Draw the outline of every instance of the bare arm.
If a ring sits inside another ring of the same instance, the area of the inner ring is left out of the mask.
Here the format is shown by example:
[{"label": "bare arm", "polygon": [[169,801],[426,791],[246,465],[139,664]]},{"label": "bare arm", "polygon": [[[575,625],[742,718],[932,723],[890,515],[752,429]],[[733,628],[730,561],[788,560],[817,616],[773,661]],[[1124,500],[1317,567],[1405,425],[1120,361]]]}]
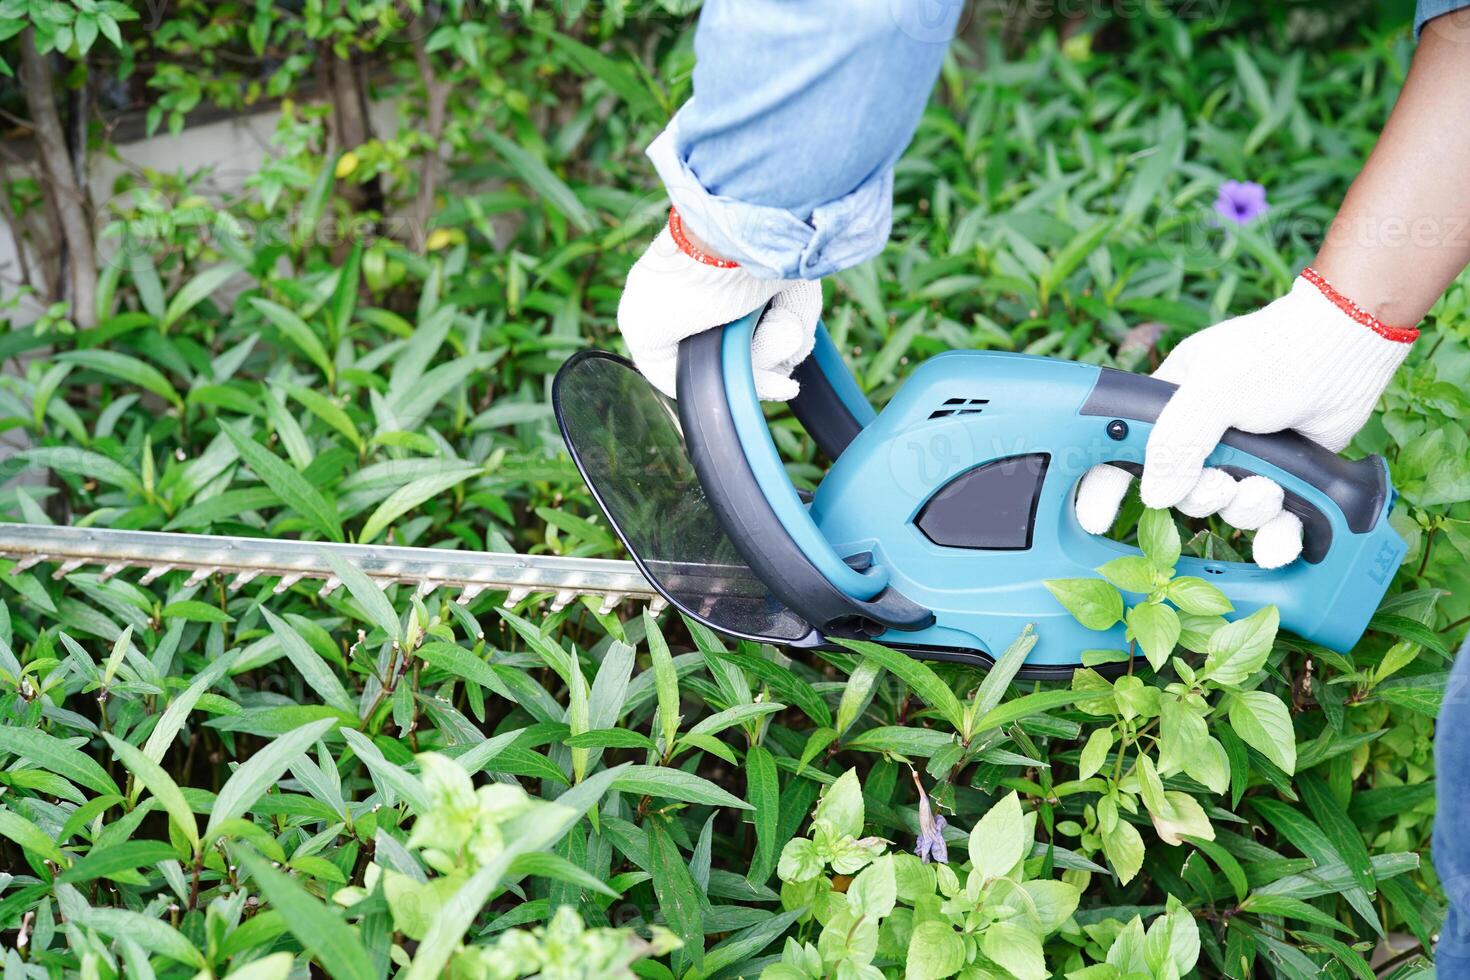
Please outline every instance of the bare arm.
[{"label": "bare arm", "polygon": [[1345,295],[1387,324],[1411,326],[1419,322],[1455,277],[1470,263],[1470,9],[1441,16],[1425,25],[1406,83],[1379,141],[1345,199],[1316,258],[1314,267]]}]

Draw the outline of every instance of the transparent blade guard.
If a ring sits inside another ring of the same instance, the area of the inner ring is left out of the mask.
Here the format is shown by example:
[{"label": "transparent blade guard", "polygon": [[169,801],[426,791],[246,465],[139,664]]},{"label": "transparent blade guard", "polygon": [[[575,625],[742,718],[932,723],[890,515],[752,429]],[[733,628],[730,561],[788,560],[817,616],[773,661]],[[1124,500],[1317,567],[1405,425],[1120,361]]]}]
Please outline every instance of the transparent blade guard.
[{"label": "transparent blade guard", "polygon": [[607,518],[641,570],[664,597],[686,615],[720,632],[771,643],[803,646],[816,644],[821,638],[812,626],[772,596],[737,552],[709,506],[687,453],[674,403],[651,386],[627,361],[599,350],[576,354],[560,369],[553,385],[553,404],[564,439],[579,470]]}]

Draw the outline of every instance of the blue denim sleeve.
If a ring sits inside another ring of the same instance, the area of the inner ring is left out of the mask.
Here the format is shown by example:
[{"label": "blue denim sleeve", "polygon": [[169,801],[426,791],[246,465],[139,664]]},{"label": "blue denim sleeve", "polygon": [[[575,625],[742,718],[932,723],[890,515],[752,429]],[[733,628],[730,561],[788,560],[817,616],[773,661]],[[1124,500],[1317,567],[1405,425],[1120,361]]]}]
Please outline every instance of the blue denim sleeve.
[{"label": "blue denim sleeve", "polygon": [[1431,19],[1463,8],[1470,7],[1470,0],[1417,0],[1414,24],[1415,38],[1419,37],[1425,24]]},{"label": "blue denim sleeve", "polygon": [[891,228],[893,166],[913,135],[940,68],[964,0],[706,0],[696,32],[693,95],[647,151],[676,206],[694,233],[759,277],[814,279],[860,263],[881,251]]}]

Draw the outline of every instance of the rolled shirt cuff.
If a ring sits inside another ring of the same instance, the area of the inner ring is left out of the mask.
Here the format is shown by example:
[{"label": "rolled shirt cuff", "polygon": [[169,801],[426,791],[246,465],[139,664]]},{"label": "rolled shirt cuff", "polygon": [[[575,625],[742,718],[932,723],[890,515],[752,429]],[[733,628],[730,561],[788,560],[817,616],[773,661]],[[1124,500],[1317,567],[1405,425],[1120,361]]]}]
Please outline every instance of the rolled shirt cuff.
[{"label": "rolled shirt cuff", "polygon": [[1470,6],[1470,0],[1418,0],[1414,20],[1414,33],[1417,40],[1426,23],[1436,17],[1462,9]]},{"label": "rolled shirt cuff", "polygon": [[850,193],[814,208],[808,220],[787,209],[754,204],[715,194],[705,188],[679,149],[679,113],[646,150],[683,221],[716,252],[739,263],[751,275],[760,278],[817,279],[860,264],[881,251],[891,232],[893,177],[891,168],[874,175]]}]

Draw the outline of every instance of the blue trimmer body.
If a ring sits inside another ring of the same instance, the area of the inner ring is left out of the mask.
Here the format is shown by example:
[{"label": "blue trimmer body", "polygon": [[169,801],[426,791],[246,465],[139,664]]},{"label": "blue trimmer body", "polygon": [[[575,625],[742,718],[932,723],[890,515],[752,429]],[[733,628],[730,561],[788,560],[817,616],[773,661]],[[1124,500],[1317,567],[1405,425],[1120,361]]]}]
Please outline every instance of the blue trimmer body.
[{"label": "blue trimmer body", "polygon": [[[571,358],[556,378],[553,401],[570,450],[610,521],[654,585],[683,612],[723,633],[796,647],[820,645],[830,636],[868,636],[924,656],[987,663],[1031,623],[1039,636],[1025,667],[1029,677],[1066,676],[1086,650],[1128,648],[1122,625],[1096,632],[1077,624],[1044,586],[1045,580],[1093,576],[1098,565],[1137,549],[1082,530],[1072,506],[1080,477],[1097,462],[1140,467],[1149,433],[1173,386],[1147,377],[1049,358],[980,351],[947,352],[922,363],[880,413],[867,402],[823,329],[812,356],[796,371],[802,392],[790,407],[832,463],[813,496],[799,495],[785,471],[755,392],[749,356],[755,314],[681,345],[677,405],[660,396],[624,360],[593,351]],[[1406,549],[1387,521],[1394,494],[1382,459],[1345,460],[1290,432],[1261,437],[1231,430],[1208,461],[1240,475],[1261,474],[1280,483],[1304,526],[1304,556],[1283,568],[1265,571],[1252,564],[1180,558],[1178,573],[1200,576],[1219,586],[1241,614],[1275,603],[1286,630],[1343,653],[1357,643]]]}]

